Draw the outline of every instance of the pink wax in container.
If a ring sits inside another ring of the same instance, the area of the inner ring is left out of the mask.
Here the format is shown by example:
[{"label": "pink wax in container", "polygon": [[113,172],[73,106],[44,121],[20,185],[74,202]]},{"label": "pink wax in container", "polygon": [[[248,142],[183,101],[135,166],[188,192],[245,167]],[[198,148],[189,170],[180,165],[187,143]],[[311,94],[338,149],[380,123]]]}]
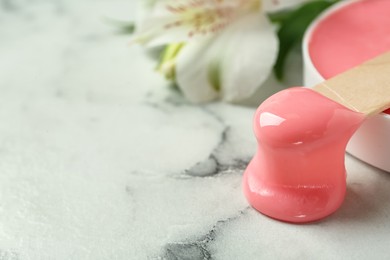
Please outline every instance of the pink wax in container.
[{"label": "pink wax in container", "polygon": [[345,148],[349,139],[353,133],[360,125],[364,119],[364,115],[350,110],[312,90],[307,88],[291,88],[278,93],[269,98],[257,109],[254,119],[254,130],[258,143],[258,150],[245,171],[243,179],[243,189],[249,203],[257,210],[270,217],[289,222],[307,222],[322,218],[334,212],[342,203],[346,189],[346,179],[344,161]]},{"label": "pink wax in container", "polygon": [[[309,41],[309,54],[313,64],[324,79],[328,79],[380,54],[390,50],[390,0],[360,0],[348,4],[333,12],[315,26],[315,32],[313,32]],[[384,112],[390,114],[390,109]]]},{"label": "pink wax in container", "polygon": [[[303,42],[304,74],[304,85],[311,87],[321,82],[359,64],[377,55],[390,50],[390,0],[344,0],[336,4],[327,10],[314,21],[306,33]],[[390,150],[390,109],[367,119],[351,138],[347,146],[347,152],[367,163],[386,171],[390,172],[390,161],[388,157]]]}]

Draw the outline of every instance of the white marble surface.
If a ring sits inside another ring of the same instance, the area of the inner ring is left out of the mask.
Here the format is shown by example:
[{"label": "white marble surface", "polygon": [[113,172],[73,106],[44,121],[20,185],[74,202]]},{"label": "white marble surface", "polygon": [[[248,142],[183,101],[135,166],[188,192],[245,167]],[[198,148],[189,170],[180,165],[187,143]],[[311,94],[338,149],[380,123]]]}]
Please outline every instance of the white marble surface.
[{"label": "white marble surface", "polygon": [[[154,64],[138,47],[128,45],[128,36],[117,34],[113,28],[105,22],[105,17],[128,19],[134,18],[134,2],[122,0],[51,0],[0,0],[0,256],[0,260],[17,259],[388,259],[390,255],[390,176],[348,156],[346,160],[348,171],[348,191],[345,202],[339,211],[323,221],[306,225],[290,225],[272,220],[249,208],[241,192],[241,175],[256,146],[250,125],[254,108],[220,104],[212,104],[201,107],[188,104],[179,96],[167,88],[163,79],[152,71]],[[291,70],[300,65],[291,65],[290,76],[300,72]]]}]

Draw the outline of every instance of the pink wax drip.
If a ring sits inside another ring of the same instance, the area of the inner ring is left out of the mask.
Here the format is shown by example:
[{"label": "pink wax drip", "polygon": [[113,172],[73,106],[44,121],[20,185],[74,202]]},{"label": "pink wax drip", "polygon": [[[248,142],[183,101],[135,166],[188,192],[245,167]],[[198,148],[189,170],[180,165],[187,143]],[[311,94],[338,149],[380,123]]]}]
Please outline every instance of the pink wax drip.
[{"label": "pink wax drip", "polygon": [[270,217],[289,222],[304,222],[313,221],[324,217],[334,212],[341,204],[344,198],[346,189],[346,178],[344,162],[344,157],[346,145],[351,136],[364,120],[364,115],[353,111],[307,88],[292,88],[280,92],[272,96],[262,103],[256,112],[254,119],[254,130],[258,143],[258,151],[248,166],[244,174],[243,183],[244,192],[250,204],[257,210]]},{"label": "pink wax drip", "polygon": [[[390,50],[390,0],[360,0],[344,6],[333,12],[324,19],[318,24],[313,32],[309,45],[309,50],[310,56],[314,65],[323,77],[327,79],[343,72],[359,64],[380,54]],[[390,114],[390,109],[384,112]]]}]

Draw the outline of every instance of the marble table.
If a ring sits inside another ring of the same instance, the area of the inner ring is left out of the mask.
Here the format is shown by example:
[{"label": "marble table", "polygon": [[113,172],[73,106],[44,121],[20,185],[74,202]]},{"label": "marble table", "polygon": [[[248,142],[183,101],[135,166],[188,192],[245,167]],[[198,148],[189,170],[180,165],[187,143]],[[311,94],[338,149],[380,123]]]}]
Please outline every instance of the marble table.
[{"label": "marble table", "polygon": [[[154,63],[139,46],[129,46],[129,36],[118,33],[109,20],[113,18],[130,20],[134,18],[135,8],[134,1],[116,0],[34,0],[0,0],[0,256],[0,260],[33,259],[388,259],[390,255],[390,174],[376,169],[347,155],[348,189],[345,201],[339,211],[323,221],[305,225],[286,224],[267,218],[249,207],[241,191],[241,175],[257,146],[250,127],[254,107],[216,103],[203,106],[191,105],[167,85],[161,76],[153,72]],[[269,81],[270,90],[263,88],[262,92],[275,91],[281,87]],[[293,79],[299,72],[292,65],[289,70]]]}]

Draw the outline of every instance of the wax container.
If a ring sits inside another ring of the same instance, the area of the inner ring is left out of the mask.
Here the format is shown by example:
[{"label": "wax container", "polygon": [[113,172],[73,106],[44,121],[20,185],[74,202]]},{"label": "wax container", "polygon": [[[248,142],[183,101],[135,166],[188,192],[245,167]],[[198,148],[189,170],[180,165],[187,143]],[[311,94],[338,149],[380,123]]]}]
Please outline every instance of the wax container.
[{"label": "wax container", "polygon": [[[304,86],[313,86],[331,77],[335,70],[330,72],[318,65],[322,59],[326,59],[326,64],[347,64],[348,68],[352,67],[363,61],[367,56],[367,59],[373,58],[377,53],[374,52],[390,50],[390,37],[379,37],[379,40],[364,39],[364,34],[358,36],[357,40],[347,46],[341,46],[347,42],[338,39],[331,30],[323,29],[325,28],[320,26],[331,19],[344,20],[339,18],[344,14],[346,10],[354,5],[361,4],[368,5],[378,3],[381,1],[388,1],[388,3],[382,2],[388,6],[389,8],[386,12],[390,15],[390,5],[387,5],[390,1],[388,0],[345,0],[333,6],[327,10],[314,21],[306,32],[303,42],[304,82]],[[390,114],[382,113],[366,120],[353,136],[347,146],[347,152],[365,162],[386,171],[390,172]],[[317,39],[320,32],[323,39],[331,39],[333,47],[339,44],[341,49],[350,50],[358,50],[360,57],[356,59],[357,64],[354,64],[353,58],[350,52],[342,52],[337,55],[331,53],[327,54],[326,46],[323,46],[323,52],[313,52],[313,39]],[[367,16],[365,15],[353,16],[349,13],[347,19],[366,19],[367,20],[356,21],[345,27],[349,30],[345,32],[345,35],[354,35],[354,30],[353,26],[369,26],[367,19],[385,19],[379,15]],[[368,48],[361,46],[362,44],[379,45]],[[367,53],[360,53],[363,49],[367,49]],[[360,11],[365,11],[363,7]],[[390,21],[387,17],[385,21]]]}]

